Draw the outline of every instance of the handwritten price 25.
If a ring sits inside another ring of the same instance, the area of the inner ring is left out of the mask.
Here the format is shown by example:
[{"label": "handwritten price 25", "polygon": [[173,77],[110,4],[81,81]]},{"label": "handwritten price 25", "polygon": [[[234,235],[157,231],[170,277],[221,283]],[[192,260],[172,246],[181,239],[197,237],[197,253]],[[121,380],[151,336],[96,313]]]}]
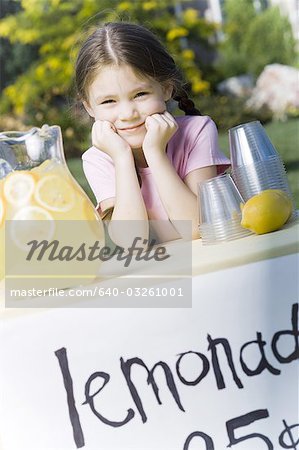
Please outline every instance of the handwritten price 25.
[{"label": "handwritten price 25", "polygon": [[[269,418],[269,413],[267,409],[261,409],[253,411],[241,416],[236,417],[226,422],[226,426],[229,443],[227,446],[229,448],[244,441],[252,439],[261,439],[266,445],[268,450],[274,450],[274,445],[268,437],[259,433],[252,433],[236,438],[235,431],[241,427],[245,427],[260,419]],[[298,436],[299,424],[296,424],[289,426],[284,419],[283,422],[284,428],[278,438],[278,442],[283,449],[289,449],[298,450],[299,441]],[[205,433],[200,431],[195,431],[189,435],[184,445],[183,450],[190,450],[190,444],[196,440],[204,442],[206,446],[206,450],[215,450],[213,439]]]}]

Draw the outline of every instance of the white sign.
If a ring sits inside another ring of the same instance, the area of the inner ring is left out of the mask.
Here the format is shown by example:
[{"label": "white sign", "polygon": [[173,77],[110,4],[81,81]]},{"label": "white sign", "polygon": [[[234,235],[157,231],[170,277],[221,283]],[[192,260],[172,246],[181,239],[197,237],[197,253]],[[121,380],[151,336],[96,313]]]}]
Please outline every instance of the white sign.
[{"label": "white sign", "polygon": [[299,449],[298,384],[299,331],[298,324],[298,260],[296,255],[289,255],[193,277],[193,307],[181,309],[55,309],[2,319],[1,336],[1,393],[0,412],[2,450],[139,450],[220,450],[230,448],[241,450],[258,450]]}]

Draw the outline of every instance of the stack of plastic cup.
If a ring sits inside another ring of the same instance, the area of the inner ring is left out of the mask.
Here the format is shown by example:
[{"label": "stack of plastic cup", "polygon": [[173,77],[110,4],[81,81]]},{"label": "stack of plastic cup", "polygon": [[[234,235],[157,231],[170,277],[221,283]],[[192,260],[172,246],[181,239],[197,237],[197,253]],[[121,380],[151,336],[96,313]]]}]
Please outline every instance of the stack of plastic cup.
[{"label": "stack of plastic cup", "polygon": [[233,180],[229,174],[225,174],[199,183],[200,224],[199,228],[202,239],[203,245],[214,244],[221,242],[229,241],[250,235],[251,232],[241,227],[241,211],[240,204],[244,202]]},{"label": "stack of plastic cup", "polygon": [[253,196],[267,189],[279,189],[287,193],[292,200],[292,195],[288,184],[286,171],[283,162],[281,158],[272,144],[264,129],[259,121],[255,121],[237,126],[229,130],[230,155],[231,159],[232,176],[244,200],[246,201]]}]

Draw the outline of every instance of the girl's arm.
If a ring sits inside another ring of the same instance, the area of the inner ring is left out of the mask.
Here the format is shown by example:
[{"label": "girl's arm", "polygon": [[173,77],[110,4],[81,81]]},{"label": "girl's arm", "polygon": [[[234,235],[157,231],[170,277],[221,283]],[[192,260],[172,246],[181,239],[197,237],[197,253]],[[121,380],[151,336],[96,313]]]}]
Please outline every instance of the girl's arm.
[{"label": "girl's arm", "polygon": [[[116,134],[111,123],[97,120],[93,125],[92,134],[92,141],[93,145],[106,152],[113,160],[115,167],[116,189],[116,196],[114,200],[109,199],[109,207],[114,206],[108,229],[111,239],[118,245],[125,248],[129,248],[136,237],[143,239],[148,239],[149,232],[147,212],[144,203],[136,172],[133,155],[130,146]],[[105,209],[106,204],[101,204],[101,209]]]},{"label": "girl's arm", "polygon": [[[173,129],[175,120],[167,111],[163,116],[159,115],[153,115],[147,119],[148,136],[144,140],[143,150],[148,164],[151,169],[160,197],[169,217],[172,222],[176,221],[189,220],[192,222],[192,239],[199,238],[199,205],[197,195],[197,184],[216,175],[216,167],[212,166],[194,170],[187,175],[183,182],[179,176],[170,161],[165,152],[166,146],[163,136],[167,135],[167,130]],[[185,233],[184,228],[182,228],[178,222],[173,224],[184,238]]]},{"label": "girl's arm", "polygon": [[155,154],[152,152],[146,160],[151,168],[156,185],[163,204],[167,212],[169,218],[180,233],[184,233],[183,229],[179,230],[180,226],[174,222],[177,221],[188,220],[192,221],[192,239],[196,239],[200,237],[198,228],[199,222],[199,205],[197,195],[197,183],[216,176],[216,167],[212,166],[200,169],[196,169],[187,175],[184,183],[179,176],[172,165],[166,154]]},{"label": "girl's arm", "polygon": [[135,238],[140,238],[141,242],[148,239],[149,233],[148,216],[139,184],[137,176],[132,152],[128,153],[119,157],[114,160],[115,167],[116,189],[116,195],[114,207],[109,226],[109,233],[112,240],[118,245],[122,247],[127,248],[131,246]]}]

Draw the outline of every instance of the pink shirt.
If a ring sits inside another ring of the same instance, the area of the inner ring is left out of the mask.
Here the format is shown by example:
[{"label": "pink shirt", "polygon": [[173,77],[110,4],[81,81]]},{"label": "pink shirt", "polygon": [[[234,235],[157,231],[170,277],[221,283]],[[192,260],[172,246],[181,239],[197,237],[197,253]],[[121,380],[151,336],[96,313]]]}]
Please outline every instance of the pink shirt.
[{"label": "pink shirt", "polygon": [[[184,180],[188,173],[196,169],[216,165],[218,174],[222,173],[230,166],[230,161],[222,153],[219,148],[218,141],[218,135],[215,123],[207,116],[181,116],[176,118],[178,125],[178,129],[168,143],[166,152],[168,157],[181,179]],[[95,147],[91,147],[82,155],[84,172],[97,200],[98,204],[102,201],[109,198],[115,197],[115,171],[113,161],[108,155]],[[142,181],[142,185],[141,190],[150,220],[169,220],[160,198],[152,176],[151,168],[138,168]]]}]

